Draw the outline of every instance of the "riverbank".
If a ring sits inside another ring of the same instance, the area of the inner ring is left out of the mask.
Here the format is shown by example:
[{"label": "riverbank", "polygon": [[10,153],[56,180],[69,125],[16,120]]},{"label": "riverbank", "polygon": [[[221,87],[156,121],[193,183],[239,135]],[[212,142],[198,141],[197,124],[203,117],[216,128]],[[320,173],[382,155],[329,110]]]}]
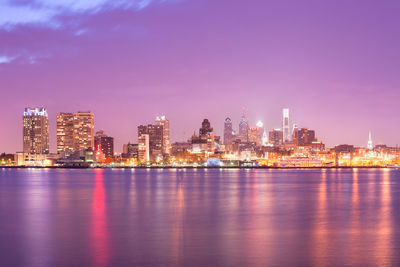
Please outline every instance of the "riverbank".
[{"label": "riverbank", "polygon": [[387,168],[394,169],[400,169],[400,167],[378,166],[345,166],[313,167],[284,167],[262,166],[195,166],[134,166],[88,166],[82,167],[74,166],[76,167],[64,166],[0,166],[0,168],[13,169],[68,169],[268,169],[283,170],[294,169],[298,170],[305,169],[383,169]]}]

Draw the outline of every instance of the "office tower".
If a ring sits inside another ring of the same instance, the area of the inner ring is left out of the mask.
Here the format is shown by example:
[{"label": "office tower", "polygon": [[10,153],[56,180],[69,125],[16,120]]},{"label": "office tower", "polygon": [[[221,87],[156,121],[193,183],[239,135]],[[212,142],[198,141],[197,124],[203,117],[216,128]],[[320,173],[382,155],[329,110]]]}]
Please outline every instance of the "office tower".
[{"label": "office tower", "polygon": [[295,143],[295,145],[300,146],[306,146],[311,145],[313,141],[316,141],[315,135],[315,131],[314,130],[310,130],[306,128],[302,128],[298,130],[297,129],[297,133],[294,137]]},{"label": "office tower", "polygon": [[48,116],[47,112],[45,108],[39,107],[41,108],[25,108],[23,116],[23,153],[40,154],[45,154],[49,153],[49,131]]},{"label": "office tower", "polygon": [[269,132],[269,140],[270,144],[275,145],[273,146],[278,146],[282,144],[283,142],[283,131],[280,129],[275,129]]},{"label": "office tower", "polygon": [[129,157],[138,158],[138,144],[134,144],[128,143],[123,145],[123,151],[124,157]]},{"label": "office tower", "polygon": [[370,131],[369,133],[369,137],[367,145],[367,147],[369,150],[373,150],[374,146],[373,148],[373,144],[372,135]]},{"label": "office tower", "polygon": [[259,136],[258,129],[257,127],[250,127],[248,130],[248,142],[254,143],[254,144],[258,145],[260,144],[260,140]]},{"label": "office tower", "polygon": [[163,126],[159,125],[142,125],[138,126],[138,138],[139,138],[143,135],[148,135],[149,141],[149,147],[150,161],[155,161],[160,158],[161,158],[164,150],[163,147]]},{"label": "office tower", "polygon": [[138,139],[138,160],[143,163],[151,161],[150,160],[150,138],[149,134],[139,134]]},{"label": "office tower", "polygon": [[291,141],[290,126],[289,114],[289,110],[288,108],[284,108],[283,111],[282,125],[283,135],[283,142],[289,142]]},{"label": "office tower", "polygon": [[268,136],[265,130],[264,130],[262,138],[262,146],[266,146],[268,143]]},{"label": "office tower", "polygon": [[294,123],[292,129],[292,141],[294,137],[297,133],[298,129],[299,129],[298,124]]},{"label": "office tower", "polygon": [[213,132],[213,128],[211,128],[211,125],[208,119],[204,119],[202,123],[202,127],[199,129],[199,133],[200,137],[205,136],[210,133]]},{"label": "office tower", "polygon": [[249,128],[248,121],[244,114],[243,114],[240,121],[239,126],[239,139],[243,142],[248,142],[248,132]]},{"label": "office tower", "polygon": [[89,148],[94,149],[94,114],[89,111],[80,111],[74,114],[74,150],[77,151],[85,150]]},{"label": "office tower", "polygon": [[163,153],[166,154],[170,154],[171,152],[170,133],[170,125],[169,120],[167,120],[165,116],[160,116],[156,118],[155,124],[163,127]]},{"label": "office tower", "polygon": [[72,113],[61,113],[56,116],[57,145],[57,153],[63,153],[67,156],[73,153],[74,151],[74,114]]},{"label": "office tower", "polygon": [[113,157],[114,155],[114,138],[106,135],[104,131],[103,130],[99,130],[101,131],[96,132],[95,139],[95,146],[96,152],[99,148],[104,153],[105,157]]},{"label": "office tower", "polygon": [[76,113],[61,113],[57,115],[57,153],[64,153],[66,157],[70,155],[74,152],[85,150],[89,148],[94,149],[94,114],[89,112],[78,112]]},{"label": "office tower", "polygon": [[233,132],[232,121],[229,117],[225,119],[224,126],[224,145],[226,146],[232,144],[233,138]]},{"label": "office tower", "polygon": [[264,130],[264,126],[262,122],[260,121],[258,121],[256,125],[257,131],[257,145],[260,146],[262,145],[262,141]]}]

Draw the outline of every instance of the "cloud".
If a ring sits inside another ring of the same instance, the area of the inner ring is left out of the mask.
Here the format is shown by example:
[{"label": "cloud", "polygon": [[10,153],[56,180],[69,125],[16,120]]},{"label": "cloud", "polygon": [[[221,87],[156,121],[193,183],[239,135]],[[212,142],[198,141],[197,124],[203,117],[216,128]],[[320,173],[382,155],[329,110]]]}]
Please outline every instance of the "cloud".
[{"label": "cloud", "polygon": [[12,62],[14,59],[13,57],[5,56],[1,56],[0,54],[0,64],[4,64]]},{"label": "cloud", "polygon": [[177,0],[37,0],[29,1],[21,0],[17,1],[13,0],[0,0],[0,29],[12,30],[15,27],[21,25],[39,25],[45,27],[57,28],[63,25],[57,18],[61,16],[71,16],[79,14],[94,14],[108,10],[119,9],[127,9],[139,11],[155,3],[162,3],[170,1],[172,2]]}]

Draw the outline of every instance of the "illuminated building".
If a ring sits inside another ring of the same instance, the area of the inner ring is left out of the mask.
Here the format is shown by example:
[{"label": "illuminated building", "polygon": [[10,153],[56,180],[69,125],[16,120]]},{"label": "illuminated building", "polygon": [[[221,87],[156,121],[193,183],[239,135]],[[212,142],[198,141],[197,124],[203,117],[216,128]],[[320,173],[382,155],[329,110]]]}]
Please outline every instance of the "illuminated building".
[{"label": "illuminated building", "polygon": [[62,154],[66,156],[72,155],[72,153],[85,150],[89,148],[93,150],[95,148],[94,139],[94,114],[89,112],[90,111],[84,112],[80,111],[76,113],[62,113],[58,114],[56,119],[57,123],[57,153]]},{"label": "illuminated building", "polygon": [[367,147],[369,150],[373,150],[373,146],[372,135],[370,131],[369,133],[369,137],[367,145]]},{"label": "illuminated building", "polygon": [[[157,161],[157,160],[162,158],[163,152],[164,151],[163,146],[164,141],[163,136],[163,126],[159,125],[152,125],[150,124],[146,126],[142,125],[138,126],[138,138],[139,138],[143,135],[148,135],[149,141],[149,147],[150,161]],[[139,146],[139,155],[140,153],[140,144]]]},{"label": "illuminated building", "polygon": [[151,161],[150,160],[150,149],[149,134],[140,134],[138,137],[138,160],[143,163]]},{"label": "illuminated building", "polygon": [[264,131],[262,137],[262,146],[266,146],[268,143],[268,136],[265,130]]},{"label": "illuminated building", "polygon": [[49,129],[48,116],[47,112],[45,108],[25,108],[23,116],[23,152],[31,154],[49,154]]},{"label": "illuminated building", "polygon": [[195,153],[201,153],[206,152],[212,155],[215,151],[216,145],[216,140],[219,140],[220,138],[215,136],[215,134],[208,119],[204,119],[202,123],[202,127],[199,130],[199,136],[193,135],[191,139],[192,148],[192,152]]},{"label": "illuminated building", "polygon": [[306,128],[301,128],[303,129],[297,130],[294,134],[294,136],[293,141],[295,145],[300,146],[306,146],[311,145],[313,141],[316,141],[315,135],[315,131],[314,130],[310,130]]},{"label": "illuminated building", "polygon": [[292,139],[294,143],[296,141],[294,140],[297,135],[298,135],[298,131],[299,129],[298,124],[293,123],[295,124],[293,124],[292,133]]},{"label": "illuminated building", "polygon": [[68,156],[74,152],[74,114],[72,113],[61,113],[57,115],[56,119],[56,123],[57,147],[57,153],[63,153]]},{"label": "illuminated building", "polygon": [[106,135],[104,131],[102,130],[97,132],[96,131],[95,140],[95,145],[96,151],[100,148],[102,152],[103,152],[105,157],[113,157],[114,155],[114,138]]},{"label": "illuminated building", "polygon": [[232,121],[229,117],[225,119],[224,126],[224,145],[227,146],[232,144],[233,138],[234,137],[233,132]]},{"label": "illuminated building", "polygon": [[248,142],[248,132],[249,128],[248,121],[244,114],[243,114],[240,121],[239,126],[239,134],[238,138],[243,142]]},{"label": "illuminated building", "polygon": [[261,146],[263,141],[264,127],[263,123],[260,121],[258,121],[256,125],[257,131],[257,143],[256,141],[257,146]]},{"label": "illuminated building", "polygon": [[83,150],[90,149],[94,150],[94,114],[89,111],[80,111],[74,114],[74,148],[75,152]]},{"label": "illuminated building", "polygon": [[138,144],[134,144],[128,143],[123,145],[123,157],[126,158],[138,158]]},{"label": "illuminated building", "polygon": [[169,120],[167,120],[165,116],[160,116],[156,118],[155,124],[163,127],[163,153],[166,154],[171,154],[170,132],[170,125]]},{"label": "illuminated building", "polygon": [[199,133],[200,137],[206,136],[210,133],[213,132],[213,128],[211,128],[211,125],[208,119],[204,119],[202,123],[202,127],[199,129]]},{"label": "illuminated building", "polygon": [[257,146],[261,145],[261,137],[259,133],[259,129],[256,127],[250,127],[248,130],[248,142],[256,144]]},{"label": "illuminated building", "polygon": [[290,109],[287,108],[283,109],[282,127],[283,133],[283,141],[284,143],[289,142],[291,141],[290,126],[289,114],[289,110]]},{"label": "illuminated building", "polygon": [[283,142],[283,131],[280,129],[275,129],[269,132],[269,143],[273,145],[274,146],[278,146],[282,144]]}]

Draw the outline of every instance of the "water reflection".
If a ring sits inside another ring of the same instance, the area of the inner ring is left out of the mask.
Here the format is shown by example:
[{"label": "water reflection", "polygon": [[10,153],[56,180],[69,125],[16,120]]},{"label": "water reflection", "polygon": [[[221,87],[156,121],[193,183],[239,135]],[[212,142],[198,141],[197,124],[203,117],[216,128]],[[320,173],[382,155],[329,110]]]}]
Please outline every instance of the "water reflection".
[{"label": "water reflection", "polygon": [[400,257],[397,250],[400,246],[400,217],[398,210],[400,203],[400,172],[391,170],[344,169],[340,170],[228,170],[151,170],[143,169],[132,171],[110,170],[49,170],[44,171],[30,170],[17,171],[13,170],[0,171],[0,252],[0,266],[220,266],[400,266]]},{"label": "water reflection", "polygon": [[92,207],[92,237],[91,237],[93,252],[93,259],[95,263],[94,266],[109,266],[109,249],[108,238],[107,223],[106,206],[105,199],[104,178],[103,174],[105,170],[99,169],[95,169],[95,185],[93,194]]}]

